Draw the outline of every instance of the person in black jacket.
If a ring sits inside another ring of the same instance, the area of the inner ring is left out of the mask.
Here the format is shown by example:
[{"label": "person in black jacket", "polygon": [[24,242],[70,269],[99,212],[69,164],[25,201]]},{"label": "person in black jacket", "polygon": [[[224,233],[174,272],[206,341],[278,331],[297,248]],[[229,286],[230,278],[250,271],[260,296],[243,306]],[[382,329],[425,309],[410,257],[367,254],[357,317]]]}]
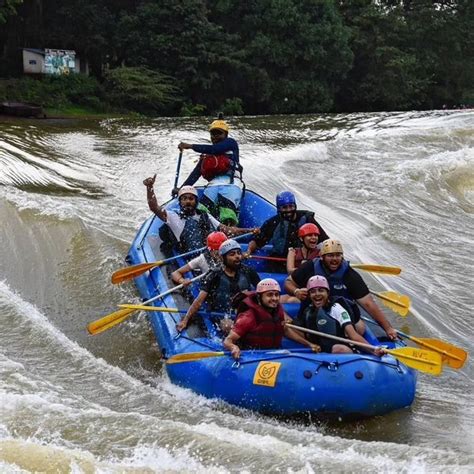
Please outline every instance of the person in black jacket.
[{"label": "person in black jacket", "polygon": [[[306,210],[297,210],[296,200],[294,194],[289,191],[283,191],[278,194],[276,198],[277,215],[265,221],[261,227],[260,232],[249,244],[245,257],[250,256],[256,249],[260,248],[269,243],[273,246],[270,256],[275,257],[286,258],[290,247],[295,248],[301,247],[302,243],[298,236],[298,229],[303,225],[307,223],[313,223],[319,228],[319,240],[323,241],[330,238],[319,223],[315,220],[314,213]],[[286,272],[286,262],[280,264],[272,265],[272,271]]]}]

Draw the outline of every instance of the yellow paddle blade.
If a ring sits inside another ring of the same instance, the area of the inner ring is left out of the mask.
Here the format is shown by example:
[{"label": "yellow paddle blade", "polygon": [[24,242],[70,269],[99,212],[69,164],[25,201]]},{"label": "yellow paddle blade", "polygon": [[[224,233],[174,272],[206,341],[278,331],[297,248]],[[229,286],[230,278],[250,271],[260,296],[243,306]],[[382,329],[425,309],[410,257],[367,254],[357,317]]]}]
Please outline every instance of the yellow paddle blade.
[{"label": "yellow paddle blade", "polygon": [[442,362],[441,355],[438,353],[421,349],[409,347],[404,347],[391,350],[386,349],[386,352],[399,360],[407,366],[432,375],[439,375],[442,371]]},{"label": "yellow paddle blade", "polygon": [[112,274],[111,280],[113,284],[117,284],[134,278],[144,273],[149,270],[161,265],[164,262],[160,261],[150,263],[144,263],[131,266],[120,269],[116,271]]},{"label": "yellow paddle blade", "polygon": [[223,352],[194,352],[190,353],[177,354],[171,357],[165,362],[168,364],[175,364],[185,362],[190,362],[213,357],[220,357],[226,354]]},{"label": "yellow paddle blade", "polygon": [[152,311],[165,312],[176,313],[180,312],[180,310],[176,308],[160,307],[132,304],[119,304],[118,307],[135,310]]},{"label": "yellow paddle blade", "polygon": [[467,359],[468,353],[463,349],[454,345],[438,339],[420,338],[410,336],[410,339],[418,344],[441,354],[442,362],[445,363],[450,367],[456,369],[462,368]]},{"label": "yellow paddle blade", "polygon": [[371,293],[380,298],[385,306],[391,309],[403,317],[406,317],[409,311],[411,301],[409,297],[398,293],[393,291],[386,291],[377,293],[371,291]]},{"label": "yellow paddle blade", "polygon": [[363,270],[369,272],[373,273],[377,273],[391,275],[399,275],[401,272],[401,268],[393,266],[386,266],[374,264],[352,264],[351,262],[351,267]]},{"label": "yellow paddle blade", "polygon": [[136,310],[132,309],[123,309],[110,314],[109,314],[104,317],[92,322],[87,325],[87,330],[91,335],[95,335],[105,331],[109,329],[114,326],[119,324],[130,316]]}]

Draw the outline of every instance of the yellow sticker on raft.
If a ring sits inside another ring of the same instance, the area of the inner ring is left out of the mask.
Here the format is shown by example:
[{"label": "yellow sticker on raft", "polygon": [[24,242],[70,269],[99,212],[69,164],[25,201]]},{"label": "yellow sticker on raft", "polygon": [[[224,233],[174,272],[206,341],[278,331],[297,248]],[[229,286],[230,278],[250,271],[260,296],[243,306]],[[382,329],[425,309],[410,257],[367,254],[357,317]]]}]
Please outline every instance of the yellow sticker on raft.
[{"label": "yellow sticker on raft", "polygon": [[259,363],[256,369],[253,380],[253,384],[257,385],[261,385],[269,387],[275,387],[276,383],[277,376],[280,369],[281,363],[279,362],[267,362],[263,361]]}]

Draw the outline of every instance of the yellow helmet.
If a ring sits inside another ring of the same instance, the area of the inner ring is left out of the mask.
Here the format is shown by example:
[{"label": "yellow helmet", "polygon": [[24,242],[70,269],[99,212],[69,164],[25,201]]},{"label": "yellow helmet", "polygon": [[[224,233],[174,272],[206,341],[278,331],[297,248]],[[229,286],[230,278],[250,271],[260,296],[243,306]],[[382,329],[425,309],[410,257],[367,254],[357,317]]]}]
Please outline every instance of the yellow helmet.
[{"label": "yellow helmet", "polygon": [[322,244],[320,252],[320,256],[321,256],[332,253],[343,253],[343,248],[341,242],[337,240],[331,239],[326,239]]},{"label": "yellow helmet", "polygon": [[223,120],[214,120],[211,124],[209,128],[210,131],[214,129],[220,129],[226,132],[229,132],[229,127],[227,123]]}]

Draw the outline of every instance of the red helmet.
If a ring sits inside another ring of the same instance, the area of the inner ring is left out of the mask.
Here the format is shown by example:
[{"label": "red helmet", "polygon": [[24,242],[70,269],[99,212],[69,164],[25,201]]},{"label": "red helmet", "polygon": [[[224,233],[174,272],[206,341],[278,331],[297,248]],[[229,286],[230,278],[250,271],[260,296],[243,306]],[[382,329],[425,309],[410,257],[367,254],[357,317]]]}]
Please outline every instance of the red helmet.
[{"label": "red helmet", "polygon": [[308,235],[313,234],[319,235],[320,233],[319,229],[315,224],[311,223],[306,223],[299,228],[298,233],[298,237],[303,238]]},{"label": "red helmet", "polygon": [[206,243],[209,250],[218,250],[221,244],[229,238],[223,232],[217,231],[215,231],[210,233],[207,237]]}]

